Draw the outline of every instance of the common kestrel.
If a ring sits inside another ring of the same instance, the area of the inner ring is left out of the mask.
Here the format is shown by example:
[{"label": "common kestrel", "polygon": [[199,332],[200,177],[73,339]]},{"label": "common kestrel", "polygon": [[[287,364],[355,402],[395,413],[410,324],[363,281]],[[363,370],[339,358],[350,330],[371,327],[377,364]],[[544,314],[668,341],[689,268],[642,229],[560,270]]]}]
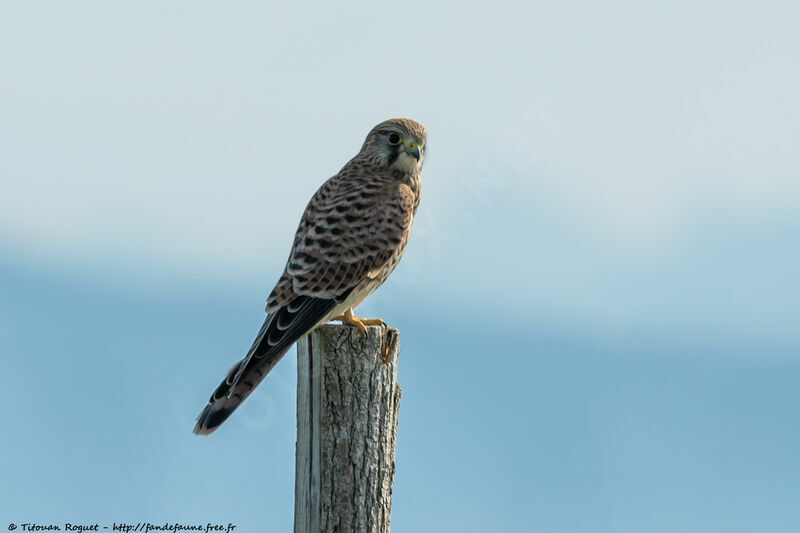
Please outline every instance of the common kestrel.
[{"label": "common kestrel", "polygon": [[194,434],[209,434],[222,424],[253,390],[295,342],[319,325],[336,319],[366,332],[365,326],[382,324],[382,320],[357,318],[352,310],[384,282],[402,257],[407,244],[413,219],[419,205],[421,184],[420,175],[424,159],[426,132],[422,125],[410,119],[391,119],[377,125],[369,132],[358,154],[316,191],[302,215],[284,272],[267,300],[265,321],[245,357],[231,368],[197,419]]}]

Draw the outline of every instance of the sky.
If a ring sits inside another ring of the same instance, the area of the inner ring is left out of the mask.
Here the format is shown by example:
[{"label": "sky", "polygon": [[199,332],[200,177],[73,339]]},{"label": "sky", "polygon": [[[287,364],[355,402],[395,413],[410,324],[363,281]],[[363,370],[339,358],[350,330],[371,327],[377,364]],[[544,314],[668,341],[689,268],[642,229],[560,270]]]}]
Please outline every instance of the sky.
[{"label": "sky", "polygon": [[413,117],[428,129],[422,200],[406,256],[385,285],[357,309],[361,316],[379,316],[401,331],[399,378],[402,389],[392,519],[395,531],[789,532],[800,529],[800,433],[796,414],[800,404],[800,150],[800,37],[795,29],[800,10],[795,2],[741,3],[706,0],[655,5],[627,2],[373,4],[344,2],[329,5],[189,2],[19,2],[0,5],[0,369],[7,396],[0,451],[0,520],[10,523],[231,522],[242,532],[290,530],[293,510],[296,360],[293,349],[230,420],[209,439],[191,435],[194,419],[230,365],[244,354],[262,321],[264,301],[283,268],[301,211],[317,187],[356,153],[370,128],[388,117]]}]

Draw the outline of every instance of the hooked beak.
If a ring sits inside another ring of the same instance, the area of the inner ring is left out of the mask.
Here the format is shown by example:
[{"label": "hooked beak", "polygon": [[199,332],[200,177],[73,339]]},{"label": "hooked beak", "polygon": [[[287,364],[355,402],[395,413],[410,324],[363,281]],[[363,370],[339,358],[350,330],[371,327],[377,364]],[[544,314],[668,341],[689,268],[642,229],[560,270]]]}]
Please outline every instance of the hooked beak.
[{"label": "hooked beak", "polygon": [[421,154],[418,145],[414,144],[412,148],[407,149],[406,152],[407,153],[413,157],[418,161],[420,160]]}]

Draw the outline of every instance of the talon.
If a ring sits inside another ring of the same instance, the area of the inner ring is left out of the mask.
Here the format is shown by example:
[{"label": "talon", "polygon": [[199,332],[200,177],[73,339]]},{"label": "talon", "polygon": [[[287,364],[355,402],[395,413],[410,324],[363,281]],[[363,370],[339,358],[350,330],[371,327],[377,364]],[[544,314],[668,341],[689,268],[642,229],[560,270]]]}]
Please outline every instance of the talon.
[{"label": "talon", "polygon": [[356,321],[356,322],[351,324],[358,328],[363,336],[366,337],[367,335],[366,326],[360,321]]},{"label": "talon", "polygon": [[351,307],[342,315],[333,318],[332,320],[337,320],[345,324],[353,326],[359,329],[364,336],[366,336],[366,330],[365,321],[355,316]]},{"label": "talon", "polygon": [[374,326],[387,327],[386,323],[381,319],[375,318],[357,318],[350,307],[344,314],[332,318],[331,320],[339,321],[344,324],[350,325],[356,327],[366,336],[366,326]]}]

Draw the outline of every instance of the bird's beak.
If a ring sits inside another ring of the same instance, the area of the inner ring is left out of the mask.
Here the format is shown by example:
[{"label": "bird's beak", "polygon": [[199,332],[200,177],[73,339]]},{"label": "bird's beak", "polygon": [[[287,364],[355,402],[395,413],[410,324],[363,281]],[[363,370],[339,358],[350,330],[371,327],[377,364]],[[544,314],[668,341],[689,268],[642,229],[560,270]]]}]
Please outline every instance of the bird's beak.
[{"label": "bird's beak", "polygon": [[413,157],[414,157],[418,162],[421,156],[421,155],[419,147],[417,144],[418,143],[414,143],[408,147],[406,151],[406,153],[407,153]]}]

